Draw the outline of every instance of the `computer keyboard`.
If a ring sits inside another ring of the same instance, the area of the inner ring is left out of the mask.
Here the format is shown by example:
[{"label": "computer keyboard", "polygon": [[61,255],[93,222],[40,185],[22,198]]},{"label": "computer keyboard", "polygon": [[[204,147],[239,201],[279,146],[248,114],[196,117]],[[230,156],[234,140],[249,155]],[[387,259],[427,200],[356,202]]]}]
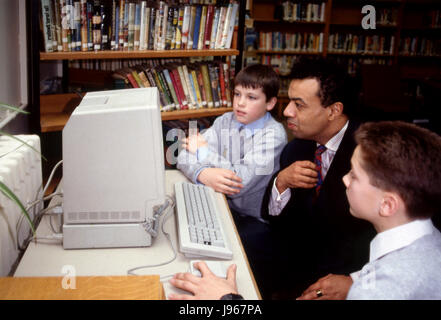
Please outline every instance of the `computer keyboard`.
[{"label": "computer keyboard", "polygon": [[188,257],[214,257],[224,259],[232,259],[232,252],[227,242],[216,204],[214,191],[212,189],[202,185],[197,185],[186,182],[179,182],[174,185],[176,198],[176,206],[178,221],[178,232],[180,251]]}]

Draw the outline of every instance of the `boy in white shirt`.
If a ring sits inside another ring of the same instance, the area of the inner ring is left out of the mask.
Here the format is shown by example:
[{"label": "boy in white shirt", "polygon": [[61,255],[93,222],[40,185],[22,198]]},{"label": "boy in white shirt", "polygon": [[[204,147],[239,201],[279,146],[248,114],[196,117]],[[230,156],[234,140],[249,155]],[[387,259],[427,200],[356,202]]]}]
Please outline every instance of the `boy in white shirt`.
[{"label": "boy in white shirt", "polygon": [[[440,287],[441,283],[441,234],[434,226],[430,218],[441,213],[441,137],[430,131],[408,123],[396,122],[365,123],[357,131],[355,136],[357,145],[351,160],[352,170],[343,178],[350,207],[351,214],[372,223],[378,233],[371,243],[369,262],[359,271],[348,276],[330,274],[320,279],[306,290],[298,300],[317,299],[441,299]],[[171,295],[173,299],[221,298],[237,294],[237,288],[235,280],[236,269],[234,265],[230,266],[226,279],[216,278],[202,263],[198,263],[202,273],[202,278],[195,278],[190,274],[178,274],[170,281],[173,285],[191,292],[195,296]]]},{"label": "boy in white shirt", "polygon": [[279,160],[281,152],[287,141],[286,132],[282,124],[276,121],[269,112],[273,109],[276,104],[279,87],[279,78],[276,72],[269,66],[258,64],[248,66],[239,72],[235,78],[234,85],[233,112],[226,113],[216,119],[211,127],[202,134],[190,134],[188,138],[184,139],[182,144],[183,150],[179,153],[177,161],[177,168],[181,170],[188,179],[195,183],[201,183],[225,194],[241,239],[258,282],[263,285],[264,281],[263,271],[259,273],[259,267],[270,263],[273,250],[272,239],[268,224],[260,216],[264,193],[271,177],[279,168]]}]

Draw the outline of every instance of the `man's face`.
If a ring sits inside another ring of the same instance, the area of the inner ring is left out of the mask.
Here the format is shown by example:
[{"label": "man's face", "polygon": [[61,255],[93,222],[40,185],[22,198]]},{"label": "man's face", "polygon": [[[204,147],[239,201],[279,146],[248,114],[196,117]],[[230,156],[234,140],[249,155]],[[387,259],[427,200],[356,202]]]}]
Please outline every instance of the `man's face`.
[{"label": "man's face", "polygon": [[362,157],[362,152],[361,147],[357,146],[351,159],[351,170],[343,177],[343,181],[346,187],[346,193],[350,207],[350,211],[353,216],[358,218],[363,219],[375,224],[376,217],[378,216],[383,196],[383,191],[377,187],[373,186],[370,182],[368,175],[361,165]]},{"label": "man's face", "polygon": [[271,110],[275,104],[275,99],[271,99],[267,103],[265,94],[262,90],[262,88],[258,88],[254,89],[250,87],[244,87],[240,85],[237,85],[234,90],[233,106],[233,110],[237,121],[243,124],[249,124],[255,121],[264,116],[266,112]]},{"label": "man's face", "polygon": [[290,101],[283,113],[287,120],[288,129],[292,131],[294,137],[298,138],[318,141],[320,136],[324,133],[329,123],[328,118],[330,110],[322,105],[318,95],[319,89],[319,82],[315,79],[296,79],[291,81],[288,93]]}]

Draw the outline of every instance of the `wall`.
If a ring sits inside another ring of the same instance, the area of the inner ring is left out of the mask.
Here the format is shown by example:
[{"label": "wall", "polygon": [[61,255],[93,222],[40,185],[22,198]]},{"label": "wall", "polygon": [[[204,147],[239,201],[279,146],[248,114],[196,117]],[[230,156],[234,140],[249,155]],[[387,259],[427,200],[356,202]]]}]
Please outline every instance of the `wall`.
[{"label": "wall", "polygon": [[[0,0],[0,37],[1,41],[0,50],[0,101],[11,104],[24,107],[28,104],[27,87],[27,66],[26,15],[25,0]],[[11,133],[24,133],[28,131],[27,117],[20,116],[10,120],[9,123],[2,122],[2,130]]]}]

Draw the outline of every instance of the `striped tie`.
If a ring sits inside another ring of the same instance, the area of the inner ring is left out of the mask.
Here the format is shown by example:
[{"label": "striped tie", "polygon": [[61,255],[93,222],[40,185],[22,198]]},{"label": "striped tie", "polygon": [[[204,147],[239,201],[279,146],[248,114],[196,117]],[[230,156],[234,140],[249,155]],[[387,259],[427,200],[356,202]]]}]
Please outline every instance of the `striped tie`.
[{"label": "striped tie", "polygon": [[326,151],[326,147],[322,145],[319,145],[316,150],[315,153],[314,163],[316,164],[318,172],[318,180],[317,184],[315,188],[316,194],[317,197],[318,195],[323,182],[322,170],[322,156],[321,158],[322,153]]}]

